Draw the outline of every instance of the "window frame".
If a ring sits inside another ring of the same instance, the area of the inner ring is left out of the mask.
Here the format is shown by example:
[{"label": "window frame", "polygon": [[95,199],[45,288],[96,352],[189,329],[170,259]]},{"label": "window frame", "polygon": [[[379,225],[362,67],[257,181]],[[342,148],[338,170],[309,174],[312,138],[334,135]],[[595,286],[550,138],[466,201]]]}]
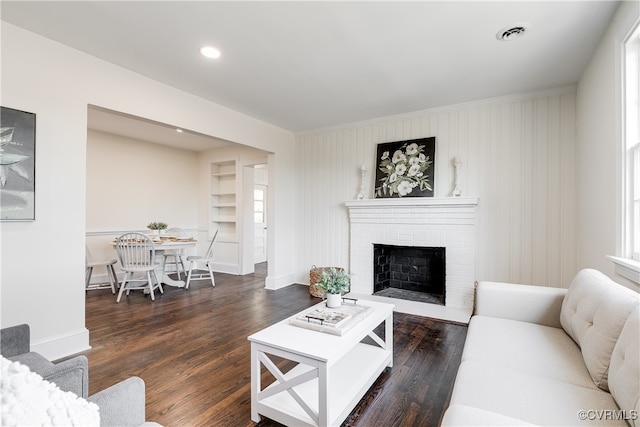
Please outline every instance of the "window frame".
[{"label": "window frame", "polygon": [[624,152],[623,169],[625,183],[623,195],[625,216],[623,238],[623,257],[636,261],[640,261],[640,150],[640,75],[640,23],[637,19],[622,43],[622,67],[623,73],[621,93],[622,97],[623,141]]},{"label": "window frame", "polygon": [[616,273],[640,285],[640,128],[640,79],[638,75],[640,68],[640,18],[636,12],[634,18],[624,29],[619,38],[618,61],[620,68],[618,85],[620,114],[620,145],[621,149],[620,170],[620,187],[619,205],[621,209],[617,255],[606,257],[614,262]]},{"label": "window frame", "polygon": [[629,207],[630,223],[628,232],[626,233],[629,237],[629,252],[632,260],[640,262],[640,141],[629,149],[628,156],[630,157],[629,162],[631,165],[629,173],[630,177],[629,192],[630,194],[628,198]]}]

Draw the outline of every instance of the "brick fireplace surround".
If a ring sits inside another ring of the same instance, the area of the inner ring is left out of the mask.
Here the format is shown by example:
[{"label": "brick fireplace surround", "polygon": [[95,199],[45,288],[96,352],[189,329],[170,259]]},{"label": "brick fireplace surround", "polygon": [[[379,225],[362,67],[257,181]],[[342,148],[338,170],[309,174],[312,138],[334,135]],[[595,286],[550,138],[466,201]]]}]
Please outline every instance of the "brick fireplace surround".
[{"label": "brick fireplace surround", "polygon": [[[475,278],[476,236],[476,212],[478,199],[469,197],[448,198],[416,198],[353,200],[345,203],[349,210],[350,226],[350,253],[351,293],[360,298],[391,302],[396,304],[396,311],[461,322],[467,322],[471,314],[473,303],[473,290]],[[446,247],[446,306],[385,298],[373,296],[373,244],[430,247]]]}]

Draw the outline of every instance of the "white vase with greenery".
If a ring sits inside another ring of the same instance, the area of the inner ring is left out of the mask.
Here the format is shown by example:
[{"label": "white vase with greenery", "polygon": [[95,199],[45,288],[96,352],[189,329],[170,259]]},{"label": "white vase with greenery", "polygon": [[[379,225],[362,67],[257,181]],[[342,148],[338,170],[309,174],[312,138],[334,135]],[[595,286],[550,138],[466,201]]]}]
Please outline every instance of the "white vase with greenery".
[{"label": "white vase with greenery", "polygon": [[329,271],[330,272],[324,271],[317,284],[317,286],[324,290],[327,301],[327,307],[332,308],[336,308],[340,306],[342,302],[342,294],[348,292],[350,284],[350,275],[341,270],[332,267]]},{"label": "white vase with greenery", "polygon": [[159,236],[161,231],[162,230],[166,229],[168,225],[166,223],[162,222],[152,222],[147,225],[148,229],[152,230],[153,234]]}]

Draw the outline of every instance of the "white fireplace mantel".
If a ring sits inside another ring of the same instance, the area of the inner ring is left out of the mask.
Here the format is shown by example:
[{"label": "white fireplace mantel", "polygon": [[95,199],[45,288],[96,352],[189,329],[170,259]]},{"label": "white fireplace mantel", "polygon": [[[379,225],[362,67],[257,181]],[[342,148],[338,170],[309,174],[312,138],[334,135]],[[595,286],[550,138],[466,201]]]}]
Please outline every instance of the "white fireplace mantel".
[{"label": "white fireplace mantel", "polygon": [[373,245],[378,244],[430,247],[444,247],[446,251],[446,307],[469,309],[473,303],[473,287],[475,279],[475,233],[478,198],[470,197],[423,198],[397,198],[353,200],[344,203],[349,208],[350,231],[350,271],[352,276],[351,285],[352,292],[363,295],[371,295],[373,291]]},{"label": "white fireplace mantel", "polygon": [[439,207],[462,206],[477,206],[478,202],[478,198],[472,197],[452,197],[442,198],[420,197],[411,197],[407,198],[391,198],[371,199],[351,200],[344,203],[348,208],[369,209],[387,208],[410,207]]}]

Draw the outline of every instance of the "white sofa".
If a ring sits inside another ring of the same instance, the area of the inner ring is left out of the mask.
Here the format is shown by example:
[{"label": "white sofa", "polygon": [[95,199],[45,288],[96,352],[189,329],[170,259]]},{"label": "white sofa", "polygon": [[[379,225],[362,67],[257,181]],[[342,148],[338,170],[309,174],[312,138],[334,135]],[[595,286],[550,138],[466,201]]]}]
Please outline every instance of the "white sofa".
[{"label": "white sofa", "polygon": [[488,282],[478,283],[475,313],[470,322],[460,365],[449,405],[441,424],[445,426],[484,425],[489,426],[542,425],[552,426],[613,425],[640,427],[640,295],[614,282],[596,270],[585,269],[578,273],[568,289]]}]

